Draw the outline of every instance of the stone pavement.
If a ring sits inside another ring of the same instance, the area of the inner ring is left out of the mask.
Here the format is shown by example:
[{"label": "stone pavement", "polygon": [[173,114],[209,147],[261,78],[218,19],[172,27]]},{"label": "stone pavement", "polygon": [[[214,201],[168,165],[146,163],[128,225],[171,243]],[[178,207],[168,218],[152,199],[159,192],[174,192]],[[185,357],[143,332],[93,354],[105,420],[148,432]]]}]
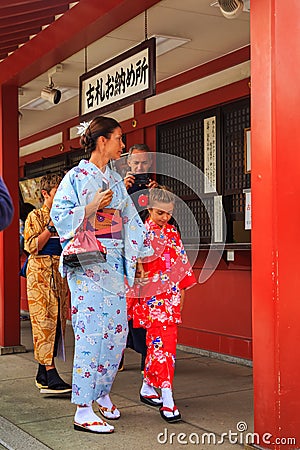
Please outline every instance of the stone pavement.
[{"label": "stone pavement", "polygon": [[[111,395],[113,401],[121,411],[121,420],[111,422],[115,427],[115,433],[108,435],[98,435],[73,431],[73,420],[75,406],[71,404],[69,395],[60,396],[41,395],[34,383],[37,365],[33,357],[33,351],[30,322],[21,320],[22,342],[28,352],[0,356],[0,449],[4,448],[12,450],[41,450],[46,449],[59,450],[130,449],[151,450],[167,448],[173,449],[190,448],[208,449],[218,446],[222,450],[243,448],[245,433],[253,431],[253,404],[252,373],[251,367],[223,361],[180,350],[177,356],[174,390],[177,405],[183,417],[183,422],[171,425],[162,420],[157,409],[146,406],[139,401],[139,390],[141,383],[140,356],[127,348],[125,355],[125,370],[117,375]],[[73,331],[68,324],[66,338],[67,362],[57,360],[58,371],[67,382],[71,382],[71,375],[73,348]],[[243,427],[247,427],[247,432],[242,431]],[[221,433],[227,433],[223,439]],[[235,445],[234,438],[238,441]]]}]

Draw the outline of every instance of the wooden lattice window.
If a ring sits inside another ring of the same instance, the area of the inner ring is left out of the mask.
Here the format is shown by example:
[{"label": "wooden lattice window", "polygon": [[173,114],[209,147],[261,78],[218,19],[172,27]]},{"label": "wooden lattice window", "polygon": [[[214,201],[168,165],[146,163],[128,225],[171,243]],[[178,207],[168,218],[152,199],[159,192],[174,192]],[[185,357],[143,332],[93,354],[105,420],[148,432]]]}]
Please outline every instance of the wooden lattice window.
[{"label": "wooden lattice window", "polygon": [[[158,126],[157,131],[157,151],[178,156],[190,162],[204,172],[204,134],[203,127],[205,118],[216,116],[217,136],[217,191],[222,197],[227,220],[228,238],[230,243],[232,239],[232,224],[234,220],[244,220],[245,196],[242,190],[250,187],[250,174],[245,172],[244,149],[244,129],[250,127],[250,102],[249,98],[221,106],[212,110],[199,113],[189,117]],[[191,210],[198,225],[202,242],[211,242],[212,224],[209,216],[213,217],[214,196],[209,194],[202,194],[200,199],[187,185],[176,178],[165,175],[158,175],[158,182],[169,186],[177,196],[183,200]],[[186,218],[185,210],[179,207],[176,212],[178,219],[183,225],[181,230],[184,240],[193,240],[195,232],[193,228]],[[193,179],[194,174],[190,174],[189,184],[198,183],[201,194],[204,191],[203,180],[202,176],[197,180]],[[169,169],[172,174],[172,159],[170,159]]]},{"label": "wooden lattice window", "polygon": [[[186,167],[181,169],[186,172],[184,175],[185,182],[180,181],[175,175],[178,169],[174,170],[174,161],[170,157],[170,161],[165,169],[166,173],[174,175],[172,177],[167,175],[158,175],[158,182],[171,188],[174,193],[183,200],[193,213],[195,220],[191,224],[191,219],[187,217],[186,212],[183,208],[178,205],[175,213],[180,226],[181,233],[184,241],[187,242],[198,240],[198,230],[196,234],[194,225],[196,221],[202,242],[210,242],[211,236],[211,224],[206,209],[213,201],[213,196],[205,194],[200,197],[188,186],[198,186],[201,192],[203,192],[203,177],[196,171],[189,171]],[[203,148],[204,144],[203,140],[204,118],[216,115],[218,111],[206,112],[159,126],[157,138],[158,138],[157,151],[163,153],[177,156],[191,163],[203,173],[204,167],[204,153]],[[178,175],[182,175],[179,168]]]},{"label": "wooden lattice window", "polygon": [[250,127],[250,108],[249,99],[222,107],[222,113],[223,159],[223,163],[224,173],[223,177],[224,183],[224,188],[223,195],[228,195],[239,192],[244,189],[250,187],[250,175],[245,173],[244,156],[244,129]]}]

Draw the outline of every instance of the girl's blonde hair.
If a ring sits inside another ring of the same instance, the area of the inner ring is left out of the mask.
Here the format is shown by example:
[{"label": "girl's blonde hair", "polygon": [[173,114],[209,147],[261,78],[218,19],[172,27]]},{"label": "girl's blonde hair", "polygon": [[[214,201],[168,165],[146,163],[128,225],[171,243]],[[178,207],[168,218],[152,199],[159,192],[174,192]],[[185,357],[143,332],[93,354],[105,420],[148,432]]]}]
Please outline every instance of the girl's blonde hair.
[{"label": "girl's blonde hair", "polygon": [[155,203],[159,202],[164,203],[175,203],[175,196],[171,190],[165,186],[159,185],[158,186],[149,190],[149,208],[155,207]]}]

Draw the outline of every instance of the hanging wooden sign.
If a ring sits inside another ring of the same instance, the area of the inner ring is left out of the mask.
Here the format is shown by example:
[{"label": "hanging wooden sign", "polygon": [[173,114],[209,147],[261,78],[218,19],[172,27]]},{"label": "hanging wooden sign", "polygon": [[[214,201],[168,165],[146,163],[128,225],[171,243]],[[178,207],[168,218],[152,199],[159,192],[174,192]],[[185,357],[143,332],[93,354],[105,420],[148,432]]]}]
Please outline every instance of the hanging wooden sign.
[{"label": "hanging wooden sign", "polygon": [[137,46],[84,74],[80,78],[80,99],[79,112],[82,119],[87,120],[97,115],[113,111],[132,103],[155,94],[156,76],[156,52],[155,37],[145,41]]}]

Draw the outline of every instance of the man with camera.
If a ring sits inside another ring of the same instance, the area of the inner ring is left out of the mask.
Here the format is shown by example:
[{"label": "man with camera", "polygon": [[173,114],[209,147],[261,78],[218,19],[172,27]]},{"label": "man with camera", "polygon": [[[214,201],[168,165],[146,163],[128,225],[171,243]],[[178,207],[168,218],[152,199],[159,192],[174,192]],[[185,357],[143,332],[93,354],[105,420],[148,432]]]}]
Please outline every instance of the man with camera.
[{"label": "man with camera", "polygon": [[148,195],[148,190],[157,186],[157,182],[151,179],[148,172],[152,164],[152,156],[149,147],[145,144],[134,144],[129,150],[127,159],[127,163],[130,168],[124,179],[125,186],[135,205],[143,221],[145,220],[147,215]]},{"label": "man with camera", "polygon": [[[148,201],[149,189],[157,187],[157,182],[151,179],[148,172],[152,164],[152,159],[149,147],[145,144],[134,144],[129,150],[127,159],[127,163],[130,169],[127,173],[124,179],[125,186],[134,203],[141,218],[144,222],[148,214]],[[129,322],[129,329],[127,341],[127,347],[131,348],[141,354],[141,370],[143,373],[145,360],[147,351],[146,342],[146,330],[142,328],[133,328],[132,319]],[[119,371],[123,370],[123,365],[124,355],[119,366]]]}]

